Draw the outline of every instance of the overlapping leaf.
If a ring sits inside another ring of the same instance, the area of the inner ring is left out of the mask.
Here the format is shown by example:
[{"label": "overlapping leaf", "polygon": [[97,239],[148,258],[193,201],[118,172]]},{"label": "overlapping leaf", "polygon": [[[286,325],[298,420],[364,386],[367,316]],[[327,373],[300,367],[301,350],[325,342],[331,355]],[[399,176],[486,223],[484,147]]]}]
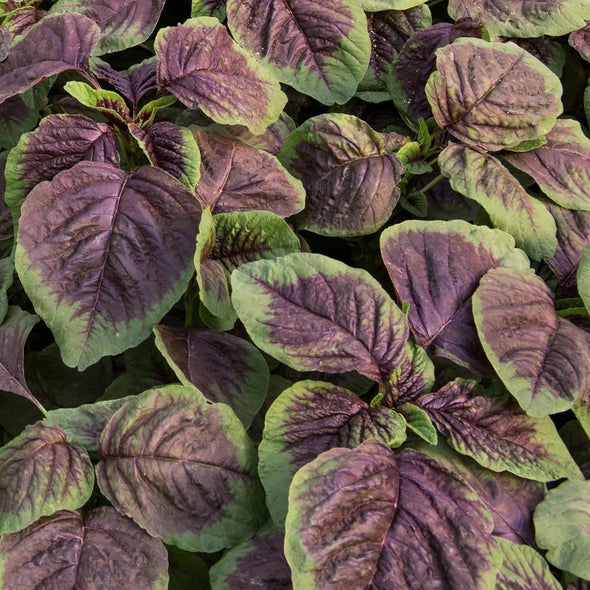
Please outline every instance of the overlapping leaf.
[{"label": "overlapping leaf", "polygon": [[571,33],[568,39],[569,45],[573,47],[586,61],[590,62],[590,24],[587,19],[584,27]]},{"label": "overlapping leaf", "polygon": [[578,291],[582,299],[587,310],[590,309],[590,246],[587,245],[583,248],[576,277],[577,277]]}]

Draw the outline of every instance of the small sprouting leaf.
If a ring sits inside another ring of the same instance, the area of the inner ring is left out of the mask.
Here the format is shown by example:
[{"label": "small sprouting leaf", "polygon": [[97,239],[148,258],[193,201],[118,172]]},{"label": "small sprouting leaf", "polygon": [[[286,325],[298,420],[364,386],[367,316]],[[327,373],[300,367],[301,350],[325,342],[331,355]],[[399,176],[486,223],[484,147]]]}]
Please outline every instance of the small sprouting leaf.
[{"label": "small sprouting leaf", "polygon": [[580,394],[590,388],[590,334],[556,315],[551,292],[542,279],[529,269],[495,268],[488,271],[481,281],[473,296],[473,312],[477,329],[487,356],[507,388],[529,415],[539,417],[569,409]]},{"label": "small sprouting leaf", "polygon": [[262,506],[262,491],[256,475],[256,450],[236,416],[226,404],[209,404],[204,396],[193,387],[172,385],[148,391],[128,401],[113,415],[101,435],[100,451],[103,458],[96,468],[98,484],[102,492],[121,513],[129,516],[152,535],[188,551],[212,552],[241,543],[256,531],[265,515]]},{"label": "small sprouting leaf", "polygon": [[359,3],[353,0],[339,0],[327,3],[316,0],[284,0],[280,2],[266,1],[251,3],[234,0],[227,0],[227,15],[229,28],[240,44],[253,52],[258,57],[273,65],[281,82],[287,84],[327,105],[346,103],[354,94],[358,84],[367,70],[371,48],[365,15]]},{"label": "small sprouting leaf", "polygon": [[431,445],[436,445],[438,441],[438,436],[437,431],[428,414],[420,406],[407,402],[396,407],[396,411],[400,413],[404,418],[406,422],[407,429],[413,432]]},{"label": "small sprouting leaf", "polygon": [[491,268],[501,265],[523,267],[528,267],[528,261],[524,253],[514,248],[514,239],[506,233],[481,226],[475,226],[460,220],[450,221],[406,221],[385,230],[381,237],[381,249],[384,262],[400,301],[409,302],[408,321],[418,344],[437,356],[444,356],[469,367],[473,371],[483,374],[492,372],[479,342],[471,310],[471,297],[481,277]]},{"label": "small sprouting leaf", "polygon": [[298,371],[318,370],[330,373],[340,373],[353,370],[386,386],[387,404],[392,404],[399,397],[401,403],[428,388],[431,383],[433,367],[429,360],[419,355],[419,348],[410,340],[407,319],[376,280],[364,270],[354,269],[336,260],[317,254],[294,253],[275,260],[256,261],[241,266],[232,273],[232,301],[235,309],[255,344],[264,351]]},{"label": "small sprouting leaf", "polygon": [[100,39],[92,55],[100,55],[124,50],[144,42],[151,34],[155,28],[164,4],[164,0],[58,0],[51,8],[50,13],[83,13],[99,25],[101,34]]},{"label": "small sprouting leaf", "polygon": [[[502,43],[473,39],[460,38],[453,43],[437,50],[437,71],[431,75],[426,85],[426,94],[437,124],[464,143],[492,151],[515,148],[525,141],[538,140],[551,130],[562,110],[561,96],[562,90],[559,78],[544,65],[525,50],[510,42]],[[535,100],[531,101],[531,93],[535,94]]]},{"label": "small sprouting leaf", "polygon": [[185,385],[193,385],[211,401],[225,403],[229,405],[247,428],[261,407],[267,392],[269,377],[268,367],[262,354],[249,342],[233,335],[214,331],[171,327],[161,325],[154,328],[156,345],[173,369],[178,379]]},{"label": "small sprouting leaf", "polygon": [[7,59],[0,63],[0,104],[12,96],[27,90],[48,77],[70,69],[83,71],[87,67],[88,59],[99,39],[100,30],[94,21],[79,13],[47,15],[14,44]]},{"label": "small sprouting leaf", "polygon": [[127,106],[123,98],[117,93],[113,91],[96,89],[84,82],[70,81],[64,85],[64,90],[67,92],[83,105],[102,113],[108,118],[124,124],[128,123],[131,119],[131,115]]},{"label": "small sprouting leaf", "polygon": [[192,194],[177,180],[158,168],[146,167],[127,173],[106,163],[82,162],[58,174],[52,181],[40,183],[29,194],[23,206],[15,257],[17,272],[36,310],[52,330],[66,364],[82,370],[106,355],[119,353],[141,342],[186,289],[191,273],[200,209]]},{"label": "small sprouting leaf", "polygon": [[528,152],[505,154],[505,158],[509,163],[533,177],[536,182],[546,195],[563,208],[590,211],[590,140],[584,135],[579,122],[561,118],[547,135],[545,144]]},{"label": "small sprouting leaf", "polygon": [[20,532],[2,536],[0,540],[0,585],[4,588],[43,588],[58,587],[62,590],[77,590],[81,588],[141,588],[147,590],[166,590],[168,586],[168,561],[166,549],[160,540],[152,537],[132,521],[120,515],[111,507],[104,506],[86,513],[75,511],[63,510],[42,518]]},{"label": "small sprouting leaf", "polygon": [[448,178],[453,189],[479,203],[487,212],[494,226],[508,233],[514,237],[517,247],[521,248],[532,258],[536,260],[552,258],[557,245],[555,221],[543,203],[528,194],[519,182],[497,158],[480,150],[456,143],[450,143],[439,155],[438,161],[442,173]]},{"label": "small sprouting leaf", "polygon": [[290,172],[302,181],[307,193],[306,205],[297,222],[300,227],[323,235],[350,236],[374,233],[388,220],[399,198],[400,192],[398,186],[402,172],[402,164],[394,151],[400,144],[389,142],[386,135],[374,131],[366,122],[352,115],[334,113],[312,117],[288,136],[278,156]]},{"label": "small sprouting leaf", "polygon": [[183,25],[161,29],[156,38],[154,48],[157,59],[158,84],[170,92],[189,108],[199,108],[218,123],[246,125],[253,133],[262,133],[269,124],[276,121],[286,102],[286,97],[280,88],[279,82],[252,55],[241,48],[232,40],[226,28],[211,16],[187,20]]},{"label": "small sprouting leaf", "polygon": [[94,473],[86,449],[68,444],[65,434],[60,428],[38,422],[33,425],[29,425],[23,432],[0,449],[0,535],[20,531],[44,515],[49,515],[61,509],[74,510],[82,506],[90,497],[94,483]]},{"label": "small sprouting leaf", "polygon": [[538,505],[534,515],[534,520],[536,532],[536,541],[539,547],[547,550],[546,558],[552,565],[572,573],[577,576],[590,580],[590,563],[587,558],[590,551],[590,536],[588,532],[590,525],[590,481],[567,481],[550,490],[544,500]]},{"label": "small sprouting leaf", "polygon": [[404,418],[392,410],[382,406],[372,407],[348,390],[329,383],[307,380],[298,382],[283,391],[267,411],[262,440],[259,447],[259,474],[265,490],[267,506],[276,526],[282,527],[288,509],[288,488],[294,474],[302,467],[330,448],[341,447],[353,448],[369,438],[377,438],[391,447],[399,447],[406,439],[406,426]]},{"label": "small sprouting leaf", "polygon": [[203,206],[211,206],[212,213],[252,210],[256,209],[271,211],[282,217],[288,217],[304,209],[305,191],[300,181],[291,176],[275,156],[232,138],[223,136],[206,130],[195,130],[195,138],[201,152],[201,175],[196,187],[196,196]]}]

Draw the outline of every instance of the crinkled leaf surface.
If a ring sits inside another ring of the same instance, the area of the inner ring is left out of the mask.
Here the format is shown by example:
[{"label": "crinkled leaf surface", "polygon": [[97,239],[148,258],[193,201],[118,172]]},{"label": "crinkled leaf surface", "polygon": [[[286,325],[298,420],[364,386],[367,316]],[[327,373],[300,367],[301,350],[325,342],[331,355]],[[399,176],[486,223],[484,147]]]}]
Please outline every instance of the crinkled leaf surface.
[{"label": "crinkled leaf surface", "polygon": [[522,477],[544,482],[566,477],[575,478],[580,476],[579,470],[549,417],[533,418],[524,413],[511,397],[479,395],[473,382],[452,381],[435,393],[419,397],[416,403],[426,411],[439,430],[446,436],[451,447],[473,458],[485,467],[494,471],[508,471]]},{"label": "crinkled leaf surface", "polygon": [[20,532],[0,537],[0,582],[3,588],[59,588],[63,590],[73,590],[97,588],[140,588],[148,590],[165,590],[168,586],[168,559],[166,549],[160,540],[152,537],[132,521],[120,515],[111,507],[104,506],[84,514],[78,511],[63,510],[42,518]]},{"label": "crinkled leaf surface", "polygon": [[47,425],[41,421],[28,426],[23,432],[0,449],[0,534],[13,533],[22,530],[40,517],[64,509],[74,510],[82,506],[90,497],[94,483],[94,473],[86,450],[68,443],[64,432],[58,427]]},{"label": "crinkled leaf surface", "polygon": [[442,173],[448,178],[453,189],[479,203],[489,215],[494,226],[508,233],[514,237],[517,247],[521,248],[532,258],[536,260],[552,258],[557,245],[555,221],[543,203],[528,194],[519,182],[497,158],[485,152],[458,143],[450,143],[439,155],[438,161]]},{"label": "crinkled leaf surface", "polygon": [[328,3],[317,0],[267,0],[251,3],[238,0],[227,0],[227,15],[229,28],[238,42],[275,67],[280,81],[287,84],[327,105],[345,103],[352,97],[368,66],[371,48],[365,15],[359,3],[349,0],[338,0]]},{"label": "crinkled leaf surface", "polygon": [[547,496],[538,506],[535,512],[534,519],[536,531],[536,541],[539,547],[547,550],[546,559],[555,566],[570,572],[585,579],[590,579],[590,563],[587,558],[590,548],[590,536],[588,532],[590,528],[590,481],[575,482],[571,481],[566,481],[548,492]]},{"label": "crinkled leaf surface", "polygon": [[376,132],[364,121],[352,115],[334,113],[311,118],[289,135],[281,149],[279,157],[289,171],[301,180],[307,194],[306,207],[298,218],[298,225],[304,229],[325,235],[350,236],[373,233],[388,220],[399,198],[399,183],[402,171],[402,163],[394,152],[400,143],[388,141],[387,135]]},{"label": "crinkled leaf surface", "polygon": [[422,589],[426,587],[446,589],[463,588],[492,588],[502,557],[496,541],[491,534],[492,522],[488,512],[475,493],[460,477],[424,454],[409,449],[396,454],[383,444],[371,439],[355,449],[331,449],[297,472],[290,489],[290,506],[286,524],[285,554],[292,570],[294,587],[347,588],[353,579],[357,587]]},{"label": "crinkled leaf surface", "polygon": [[0,104],[10,97],[27,90],[48,77],[70,69],[83,71],[86,66],[91,53],[99,40],[100,32],[96,22],[76,12],[68,14],[50,15],[45,17],[28,31],[26,35],[15,43],[7,59],[0,63]]},{"label": "crinkled leaf surface", "polygon": [[218,123],[246,125],[253,133],[262,133],[269,124],[276,121],[286,102],[286,97],[280,89],[279,83],[269,71],[257,62],[253,56],[239,47],[230,37],[226,28],[210,16],[190,19],[182,25],[161,29],[156,38],[154,47],[157,59],[157,74],[158,84],[175,96],[189,108],[199,108]]},{"label": "crinkled leaf surface", "polygon": [[563,208],[590,211],[590,140],[584,135],[579,122],[568,119],[559,119],[546,137],[547,142],[543,145],[527,152],[515,153],[505,155],[508,162],[533,177],[536,182],[547,196]]},{"label": "crinkled leaf surface", "polygon": [[371,407],[347,389],[325,382],[306,380],[296,383],[285,390],[273,403],[266,414],[263,438],[259,448],[259,474],[265,489],[267,506],[276,526],[282,527],[287,513],[288,488],[294,474],[302,467],[330,448],[337,447],[353,448],[369,438],[378,438],[391,447],[398,447],[405,441],[406,427],[404,418],[390,409],[382,406]]},{"label": "crinkled leaf surface", "polygon": [[256,474],[256,450],[236,416],[226,404],[208,404],[206,398],[194,387],[170,386],[150,390],[129,401],[112,416],[99,440],[102,460],[97,466],[97,481],[102,492],[122,514],[129,516],[152,535],[186,550],[211,552],[243,542],[255,532],[264,518],[261,489]]},{"label": "crinkled leaf surface", "polygon": [[70,81],[64,85],[64,89],[79,102],[84,105],[103,114],[106,118],[116,122],[125,124],[130,121],[131,115],[123,97],[116,92],[108,90],[96,89],[84,82]]},{"label": "crinkled leaf surface", "polygon": [[38,313],[52,330],[67,365],[83,369],[107,354],[116,354],[140,343],[186,289],[190,277],[200,210],[197,201],[180,182],[158,168],[146,167],[127,173],[108,164],[81,161],[72,168],[60,173],[51,181],[38,184],[23,204],[16,253],[17,272]]},{"label": "crinkled leaf surface", "polygon": [[515,249],[513,238],[504,232],[457,220],[453,221],[406,221],[385,230],[381,237],[382,256],[400,301],[409,301],[408,320],[417,342],[433,354],[450,358],[478,373],[490,373],[490,367],[478,339],[471,310],[471,297],[481,278],[489,269],[501,265],[527,267],[529,262],[523,252]]},{"label": "crinkled leaf surface", "polygon": [[558,77],[537,59],[513,43],[500,43],[481,40],[460,38],[453,43],[437,50],[437,71],[431,75],[426,85],[426,95],[438,125],[466,144],[494,151],[513,148],[526,141],[538,140],[551,130],[562,110],[561,96],[562,88]]},{"label": "crinkled leaf surface", "polygon": [[[294,253],[275,260],[256,261],[241,266],[232,273],[232,303],[256,346],[298,371],[320,370],[329,373],[342,373],[354,368],[357,372],[384,385],[387,399],[391,404],[398,396],[402,402],[427,389],[431,382],[432,368],[430,361],[418,352],[419,348],[410,340],[407,319],[375,279],[363,270],[351,268],[340,262],[318,254]],[[396,380],[395,386],[390,384],[389,380]]]},{"label": "crinkled leaf surface", "polygon": [[174,370],[177,377],[183,384],[196,386],[210,401],[226,403],[231,407],[247,428],[262,405],[268,388],[269,372],[265,359],[255,346],[238,336],[215,331],[180,328],[160,325],[155,327],[156,345]]},{"label": "crinkled leaf surface", "polygon": [[527,413],[537,417],[570,409],[577,397],[590,388],[590,335],[570,322],[556,315],[551,292],[542,279],[531,270],[511,268],[496,268],[490,270],[482,279],[473,296],[473,310],[475,321],[484,349],[494,368],[508,389]]}]

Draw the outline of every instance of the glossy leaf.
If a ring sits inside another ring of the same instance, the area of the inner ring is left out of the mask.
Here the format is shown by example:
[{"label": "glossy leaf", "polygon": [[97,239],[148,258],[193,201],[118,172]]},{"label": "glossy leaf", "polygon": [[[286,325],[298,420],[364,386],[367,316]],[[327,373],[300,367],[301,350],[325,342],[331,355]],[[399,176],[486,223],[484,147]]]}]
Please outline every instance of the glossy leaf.
[{"label": "glossy leaf", "polygon": [[264,516],[261,504],[261,491],[256,475],[256,451],[235,414],[224,404],[208,404],[204,396],[194,388],[173,385],[148,391],[129,401],[112,416],[99,440],[102,460],[97,466],[97,479],[101,491],[121,513],[129,516],[152,535],[186,550],[211,552],[242,542],[255,532]]},{"label": "glossy leaf", "polygon": [[590,374],[590,335],[566,320],[556,315],[551,292],[542,280],[533,271],[510,268],[491,269],[482,279],[473,297],[473,310],[475,321],[484,349],[494,368],[508,389],[527,413],[537,417],[566,410],[570,408],[580,393],[589,389],[588,378]]},{"label": "glossy leaf", "polygon": [[497,158],[479,150],[460,144],[451,143],[440,153],[438,161],[442,173],[448,178],[453,189],[479,203],[489,215],[494,227],[502,230],[514,237],[517,247],[521,248],[532,258],[536,260],[552,258],[557,245],[555,221],[543,203],[528,194],[519,182]]},{"label": "glossy leaf", "polygon": [[63,510],[42,518],[23,530],[0,538],[0,582],[4,588],[59,588],[63,590],[76,590],[82,588],[141,588],[147,590],[165,590],[168,586],[168,560],[166,550],[161,541],[152,537],[132,521],[118,514],[113,508],[104,506],[86,513]]},{"label": "glossy leaf", "polygon": [[245,3],[238,0],[228,0],[227,5],[228,24],[234,38],[258,57],[273,65],[279,80],[327,105],[344,103],[352,97],[368,66],[371,47],[364,13],[359,3],[349,0],[338,0],[329,4],[315,0],[282,0],[278,2],[267,1],[252,3]]},{"label": "glossy leaf", "polygon": [[39,421],[33,425],[29,425],[21,434],[0,448],[0,480],[2,484],[0,491],[0,535],[21,531],[42,516],[64,509],[74,510],[82,506],[90,497],[94,483],[94,473],[86,450],[69,444],[64,433],[60,428],[47,425]]},{"label": "glossy leaf", "polygon": [[0,63],[0,104],[12,96],[25,91],[52,75],[68,70],[82,71],[86,68],[89,57],[99,40],[100,31],[95,22],[79,13],[51,15],[45,17],[38,23],[29,29],[25,36],[14,44],[7,59]]},{"label": "glossy leaf", "polygon": [[396,408],[396,411],[402,415],[406,422],[407,430],[411,431],[427,442],[432,445],[436,445],[438,441],[438,436],[437,431],[428,414],[421,408],[414,404],[407,402]]},{"label": "glossy leaf", "polygon": [[241,266],[232,273],[232,301],[238,315],[256,345],[264,351],[298,371],[320,370],[329,373],[342,373],[354,368],[358,373],[383,384],[388,404],[399,398],[403,402],[428,388],[432,377],[432,365],[428,359],[420,355],[419,349],[409,339],[409,329],[405,315],[394,303],[379,284],[365,271],[351,268],[340,262],[317,254],[301,254],[295,253],[270,261],[256,261]]},{"label": "glossy leaf", "polygon": [[324,453],[296,474],[290,489],[290,507],[286,523],[285,553],[293,574],[293,587],[343,588],[354,580],[358,588],[367,586],[418,589],[426,587],[453,588],[492,588],[501,560],[501,553],[491,533],[492,522],[486,509],[472,489],[459,477],[426,455],[408,449],[396,455],[379,441],[369,440],[354,449],[333,449]]},{"label": "glossy leaf", "polygon": [[288,136],[278,156],[290,172],[302,181],[307,194],[306,207],[298,218],[298,225],[304,229],[325,235],[352,236],[374,233],[388,220],[399,198],[400,192],[398,186],[401,179],[402,164],[394,152],[405,138],[397,137],[392,142],[390,137],[375,131],[364,121],[354,116],[345,114],[325,114],[310,119]]},{"label": "glossy leaf", "polygon": [[538,506],[535,512],[534,519],[536,531],[536,540],[539,547],[547,550],[546,558],[552,565],[570,572],[585,579],[590,579],[590,564],[586,558],[590,549],[590,536],[587,531],[590,526],[590,481],[576,482],[568,481],[549,491],[545,499]]},{"label": "glossy leaf", "polygon": [[479,342],[471,311],[471,297],[483,275],[491,268],[502,265],[527,268],[528,261],[522,252],[515,249],[513,238],[501,231],[472,225],[460,220],[450,221],[407,221],[385,230],[381,237],[381,250],[383,259],[399,299],[409,303],[408,320],[417,342],[432,354],[449,358],[480,374],[490,374],[490,367]]},{"label": "glossy leaf", "polygon": [[390,447],[398,447],[404,442],[406,435],[406,424],[402,416],[383,406],[372,407],[348,390],[326,382],[306,380],[296,383],[282,392],[267,411],[262,440],[259,447],[259,474],[266,492],[267,506],[276,526],[282,527],[287,513],[288,487],[296,472],[323,452],[334,447],[355,448],[364,440],[377,437]]},{"label": "glossy leaf", "polygon": [[[141,342],[186,289],[192,271],[189,265],[193,257],[200,210],[194,198],[181,183],[159,169],[145,167],[128,174],[108,164],[82,162],[47,182],[37,185],[23,205],[16,254],[16,267],[23,285],[39,314],[53,331],[66,364],[82,370],[107,354],[116,354]],[[69,238],[64,246],[64,235]]]},{"label": "glossy leaf", "polygon": [[281,90],[277,80],[247,52],[240,48],[230,37],[226,28],[211,16],[188,20],[182,25],[161,29],[156,38],[154,48],[156,54],[158,84],[175,96],[189,108],[200,108],[217,123],[246,125],[253,133],[261,133],[271,123],[276,121],[286,102],[286,97]]},{"label": "glossy leaf", "polygon": [[[560,98],[562,91],[560,80],[549,69],[523,49],[512,43],[496,43],[475,39],[458,39],[453,43],[437,50],[437,71],[431,75],[426,85],[426,95],[438,125],[464,143],[492,151],[515,148],[524,142],[538,140],[551,130],[562,110]],[[531,93],[535,94],[535,101],[530,100]]]}]

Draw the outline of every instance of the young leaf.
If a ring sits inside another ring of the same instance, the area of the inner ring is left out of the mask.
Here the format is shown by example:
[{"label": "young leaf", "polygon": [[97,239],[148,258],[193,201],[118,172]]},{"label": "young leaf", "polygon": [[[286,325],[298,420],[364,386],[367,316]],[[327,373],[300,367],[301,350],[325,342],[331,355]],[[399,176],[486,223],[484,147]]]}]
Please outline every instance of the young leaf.
[{"label": "young leaf", "polygon": [[396,411],[403,416],[406,422],[407,429],[413,432],[431,445],[436,445],[438,441],[438,436],[437,431],[428,414],[421,408],[414,404],[408,402],[396,407]]},{"label": "young leaf", "polygon": [[453,43],[437,50],[437,71],[431,75],[426,85],[426,95],[438,125],[466,144],[494,151],[519,147],[521,143],[541,138],[551,130],[563,108],[560,99],[562,88],[558,77],[539,61],[523,49],[512,43],[493,43],[477,39],[460,38]]},{"label": "young leaf", "polygon": [[590,481],[567,481],[549,491],[545,499],[538,505],[534,515],[534,520],[536,532],[536,541],[539,547],[547,550],[546,559],[555,566],[585,579],[590,579],[590,563],[587,558],[590,547],[590,536],[588,532],[590,525]]},{"label": "young leaf", "polygon": [[282,217],[288,217],[300,211],[304,207],[305,191],[300,181],[292,177],[275,156],[234,139],[205,130],[194,130],[195,138],[201,153],[201,176],[196,188],[196,196],[203,206],[211,206],[213,213],[259,209],[271,211]]},{"label": "young leaf", "polygon": [[289,498],[290,505],[286,523],[285,553],[293,574],[294,588],[345,588],[353,579],[357,587],[382,587],[420,589],[427,587],[484,589],[492,587],[502,559],[496,540],[491,536],[492,522],[489,514],[475,493],[460,477],[424,454],[409,449],[396,454],[377,440],[368,440],[355,449],[331,449],[297,472],[290,489]]},{"label": "young leaf", "polygon": [[51,181],[36,185],[23,205],[16,252],[16,267],[23,285],[39,314],[53,331],[66,364],[82,370],[106,355],[119,353],[141,342],[186,289],[190,277],[200,210],[195,199],[180,182],[157,168],[144,167],[128,174],[108,164],[81,161],[70,169],[60,173]]},{"label": "young leaf", "polygon": [[519,182],[497,158],[482,151],[460,144],[450,143],[439,155],[438,161],[442,173],[448,178],[453,189],[476,201],[487,211],[494,226],[514,236],[517,247],[521,248],[532,258],[536,260],[552,258],[557,245],[555,221],[543,203],[528,194]]},{"label": "young leaf", "polygon": [[121,513],[129,516],[152,535],[188,551],[213,552],[242,542],[254,533],[264,518],[260,485],[256,476],[256,451],[235,414],[224,404],[208,404],[204,396],[194,388],[172,385],[148,391],[129,401],[113,415],[103,432],[100,441],[102,460],[97,466],[97,479],[101,491]]},{"label": "young leaf", "polygon": [[580,394],[590,387],[588,380],[590,373],[590,334],[556,315],[551,292],[542,280],[530,269],[496,268],[486,272],[473,296],[473,312],[476,324],[484,349],[494,368],[506,386],[529,415],[538,417],[569,409]]},{"label": "young leaf", "polygon": [[168,586],[168,562],[166,549],[160,540],[155,539],[130,520],[118,514],[113,508],[105,506],[86,513],[63,510],[40,519],[24,530],[0,537],[0,583],[3,588],[43,588],[58,587],[62,590],[74,590],[82,588],[141,588],[147,590],[165,590]]},{"label": "young leaf", "polygon": [[23,432],[0,449],[0,480],[3,484],[0,488],[0,535],[20,531],[44,515],[49,515],[61,509],[74,510],[84,505],[91,495],[94,483],[94,475],[91,462],[85,449],[71,445],[67,442],[65,434],[60,428],[38,422],[33,425],[29,425]]},{"label": "young leaf", "polygon": [[391,447],[398,447],[404,442],[406,435],[406,426],[404,418],[390,409],[382,406],[372,407],[348,390],[329,383],[308,380],[298,382],[283,391],[267,411],[262,440],[259,447],[259,474],[265,490],[267,505],[275,526],[282,528],[287,511],[288,487],[295,473],[302,467],[330,448],[341,447],[353,448],[369,438],[377,438]]},{"label": "young leaf", "polygon": [[280,89],[278,81],[250,54],[239,47],[230,37],[226,28],[211,16],[187,20],[185,24],[159,30],[154,47],[157,59],[158,84],[175,96],[189,108],[200,108],[217,123],[246,125],[253,133],[262,133],[269,124],[276,121],[286,102],[286,97]]},{"label": "young leaf", "polygon": [[399,137],[399,142],[390,142],[386,135],[376,132],[364,121],[354,116],[341,113],[333,113],[311,118],[289,135],[281,149],[279,157],[289,171],[302,181],[307,193],[306,207],[298,218],[298,225],[304,229],[325,235],[352,236],[374,233],[388,220],[399,198],[400,191],[398,187],[402,171],[402,164],[394,151],[405,138]]},{"label": "young leaf", "polygon": [[102,89],[98,90],[83,82],[69,81],[64,86],[64,90],[67,92],[83,105],[99,112],[109,119],[124,124],[130,122],[131,116],[129,109],[123,98],[117,92]]},{"label": "young leaf", "polygon": [[247,3],[236,0],[227,0],[227,15],[229,28],[238,42],[275,67],[277,75],[281,81],[327,105],[346,103],[354,94],[358,84],[366,72],[370,57],[371,45],[367,29],[366,18],[360,4],[353,0],[338,0],[329,4],[316,0],[288,0]]},{"label": "young leaf", "polygon": [[269,377],[268,367],[262,354],[250,343],[234,335],[212,331],[170,327],[161,325],[154,328],[156,345],[171,366],[179,380],[185,385],[193,385],[211,401],[229,404],[247,429],[261,407],[267,392]]},{"label": "young leaf", "polygon": [[407,221],[389,228],[381,234],[381,250],[384,262],[400,301],[407,301],[409,305],[408,320],[417,343],[436,355],[447,357],[481,374],[491,374],[490,367],[479,342],[471,311],[471,297],[481,277],[491,268],[502,265],[527,268],[528,262],[523,252],[515,249],[513,238],[503,232],[485,227],[472,225],[460,220],[450,221]]}]

